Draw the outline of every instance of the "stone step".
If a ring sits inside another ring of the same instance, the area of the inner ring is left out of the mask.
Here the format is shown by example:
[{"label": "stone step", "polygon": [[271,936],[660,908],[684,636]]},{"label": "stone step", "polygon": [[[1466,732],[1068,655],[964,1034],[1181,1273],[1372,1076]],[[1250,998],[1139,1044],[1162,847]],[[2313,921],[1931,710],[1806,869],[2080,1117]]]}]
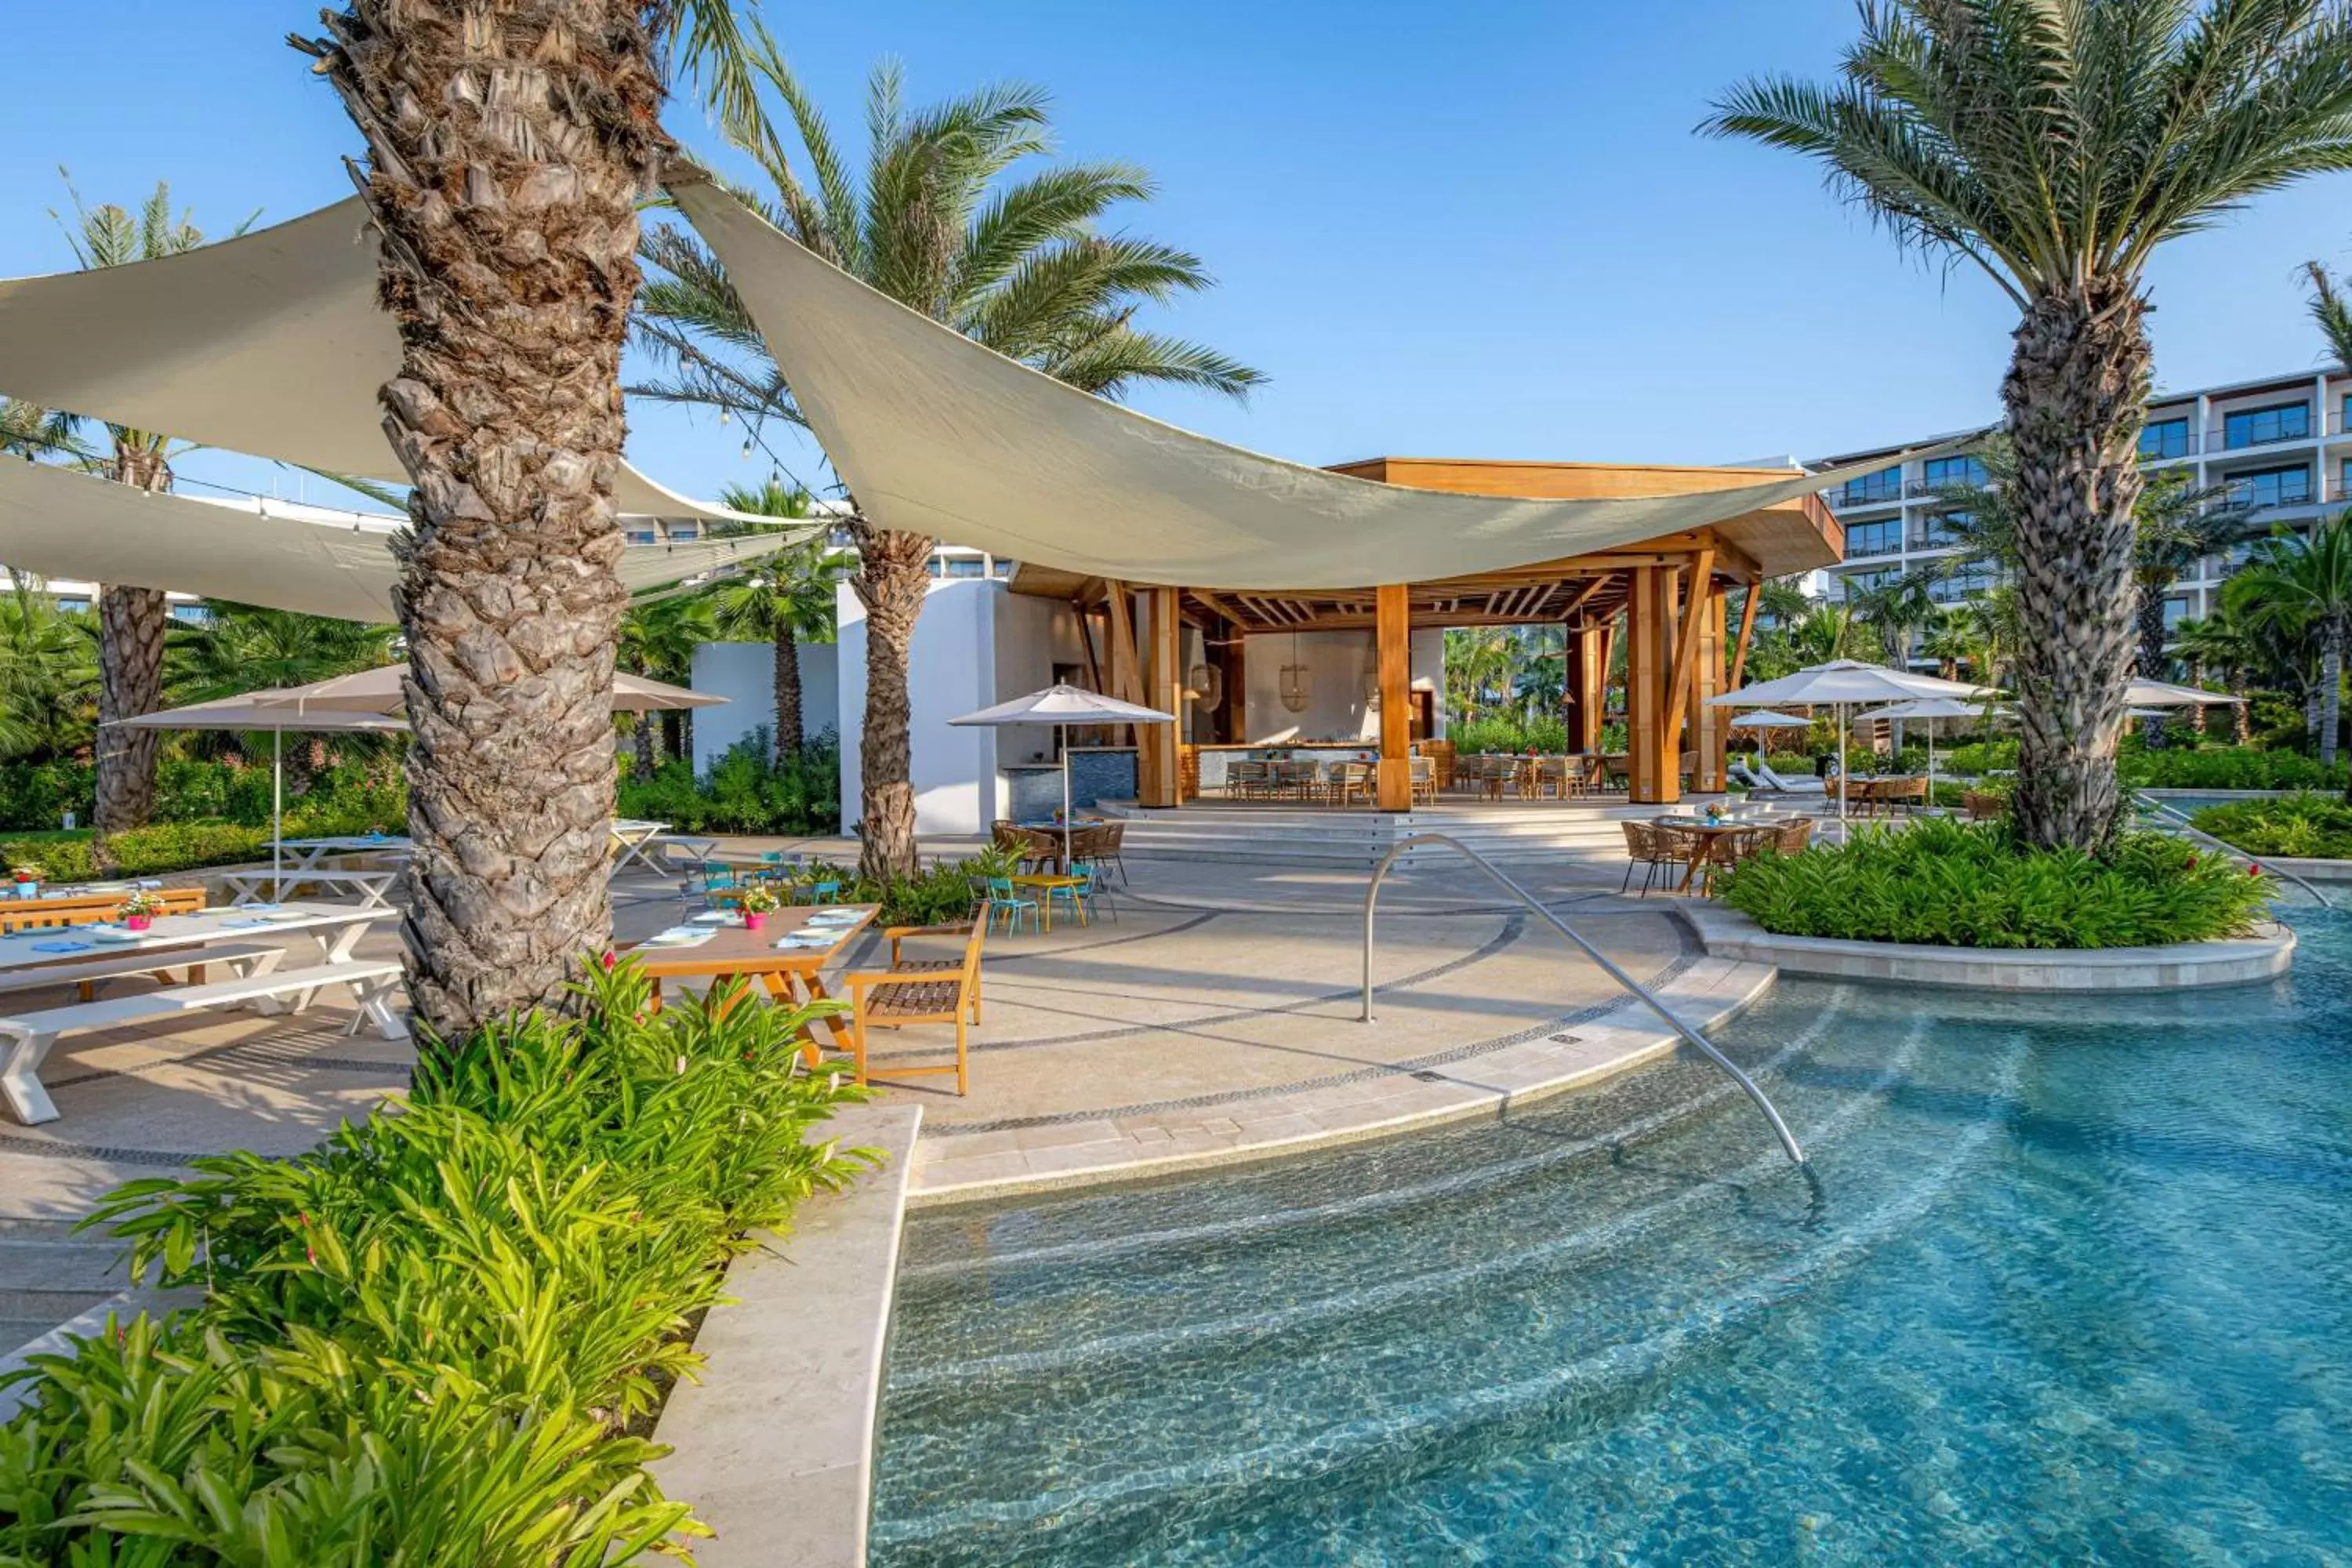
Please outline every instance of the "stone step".
[{"label": "stone step", "polygon": [[0,1321],[39,1321],[41,1325],[30,1334],[10,1341],[0,1335],[0,1355],[26,1339],[44,1332],[120,1293],[122,1285],[110,1289],[91,1290],[0,1289]]}]

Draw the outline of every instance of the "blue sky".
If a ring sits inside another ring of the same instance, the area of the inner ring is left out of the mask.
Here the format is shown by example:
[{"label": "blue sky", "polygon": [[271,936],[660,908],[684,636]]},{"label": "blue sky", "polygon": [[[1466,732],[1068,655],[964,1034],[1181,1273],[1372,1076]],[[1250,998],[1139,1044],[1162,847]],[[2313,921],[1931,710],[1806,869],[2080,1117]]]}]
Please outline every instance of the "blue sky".
[{"label": "blue sky", "polygon": [[[1900,253],[1791,156],[1692,134],[1712,95],[1749,72],[1828,73],[1853,25],[1848,0],[1688,0],[1678,5],[1202,3],[1146,7],[1125,0],[802,4],[768,0],[763,13],[846,141],[855,141],[871,63],[896,55],[917,102],[1008,77],[1049,89],[1063,152],[1144,163],[1161,190],[1126,226],[1200,252],[1221,283],[1156,323],[1215,344],[1273,377],[1245,407],[1178,392],[1143,399],[1151,413],[1281,456],[1318,464],[1381,453],[1697,462],[1826,452],[1967,426],[1993,417],[2011,313],[1990,283]],[[0,273],[17,276],[71,265],[48,208],[65,205],[61,163],[89,200],[136,201],[161,176],[207,227],[289,218],[349,193],[340,160],[356,142],[331,96],[281,38],[314,18],[317,0],[89,1],[13,15],[0,76]],[[2304,258],[2352,259],[2352,204],[2341,176],[2267,199],[2216,233],[2176,244],[2151,269],[2159,382],[2179,387],[2305,368],[2318,361],[2296,276]],[[765,470],[739,458],[740,434],[674,414],[636,416],[630,455],[663,481],[699,495]],[[197,455],[183,471],[295,491],[268,468]],[[711,139],[693,107],[676,105],[672,129],[706,150]]]}]

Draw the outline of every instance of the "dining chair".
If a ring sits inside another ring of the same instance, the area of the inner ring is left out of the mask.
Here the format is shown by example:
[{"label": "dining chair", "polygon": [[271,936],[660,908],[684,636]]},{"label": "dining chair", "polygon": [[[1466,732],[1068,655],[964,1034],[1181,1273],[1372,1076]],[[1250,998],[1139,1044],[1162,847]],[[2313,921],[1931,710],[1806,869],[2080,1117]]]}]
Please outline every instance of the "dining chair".
[{"label": "dining chair", "polygon": [[992,878],[988,879],[989,896],[987,907],[988,923],[992,930],[999,918],[1003,919],[1006,934],[1014,934],[1024,913],[1031,922],[1034,932],[1042,934],[1044,929],[1042,910],[1038,899],[1022,895],[1010,878]]}]

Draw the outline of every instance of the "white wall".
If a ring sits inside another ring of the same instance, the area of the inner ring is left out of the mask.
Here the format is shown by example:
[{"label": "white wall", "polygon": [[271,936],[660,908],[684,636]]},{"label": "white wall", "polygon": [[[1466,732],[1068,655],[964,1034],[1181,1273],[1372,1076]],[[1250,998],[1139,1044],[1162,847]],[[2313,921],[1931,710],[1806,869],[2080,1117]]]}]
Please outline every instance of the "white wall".
[{"label": "white wall", "polygon": [[[725,705],[694,710],[692,721],[694,764],[699,773],[755,728],[773,725],[773,647],[768,642],[728,642],[700,644],[694,654],[690,684],[695,690],[728,698]],[[838,649],[834,644],[797,644],[804,736],[813,739],[824,730],[839,731]]]},{"label": "white wall", "polygon": [[[1366,702],[1365,679],[1373,667],[1373,637],[1370,631],[1348,630],[1297,633],[1295,656],[1291,634],[1255,635],[1245,638],[1244,660],[1247,706],[1245,722],[1249,742],[1378,740],[1379,716]],[[1412,633],[1410,663],[1413,689],[1443,691],[1444,630],[1434,628]],[[1292,714],[1280,700],[1281,668],[1296,661],[1310,670],[1309,700],[1306,710]],[[1443,712],[1438,715],[1438,733],[1445,732]]]},{"label": "white wall", "polygon": [[[932,580],[910,647],[911,776],[916,794],[918,832],[932,834],[969,834],[983,831],[998,812],[997,731],[950,727],[948,720],[1001,701],[997,679],[998,612],[1008,595],[1003,583],[985,579]],[[838,588],[838,711],[842,716],[842,789],[845,826],[862,816],[860,742],[866,691],[865,610],[846,584]]]}]

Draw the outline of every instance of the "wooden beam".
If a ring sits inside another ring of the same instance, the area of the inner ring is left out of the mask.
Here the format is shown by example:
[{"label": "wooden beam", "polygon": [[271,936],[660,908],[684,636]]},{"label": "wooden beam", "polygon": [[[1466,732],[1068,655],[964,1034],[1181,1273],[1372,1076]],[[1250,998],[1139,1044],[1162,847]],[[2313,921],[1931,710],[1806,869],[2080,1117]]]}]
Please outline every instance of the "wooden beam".
[{"label": "wooden beam", "polygon": [[1745,663],[1755,629],[1762,584],[1759,582],[1748,583],[1743,614],[1736,647],[1729,668],[1726,687],[1727,691],[1738,689],[1742,683]]},{"label": "wooden beam", "polygon": [[1702,610],[1712,587],[1715,550],[1705,546],[1696,554],[1691,570],[1685,575],[1673,664],[1668,681],[1664,731],[1674,748],[1677,774],[1682,746],[1682,738],[1703,624]]},{"label": "wooden beam", "polygon": [[1399,584],[1380,585],[1375,595],[1377,676],[1381,697],[1380,729],[1381,754],[1375,779],[1375,804],[1382,812],[1412,809],[1410,721],[1411,717],[1411,660],[1408,587]]},{"label": "wooden beam", "polygon": [[[1182,712],[1181,647],[1176,588],[1152,587],[1142,591],[1148,623],[1144,628],[1143,704],[1180,717]],[[1181,804],[1180,726],[1161,723],[1138,724],[1138,804],[1149,807],[1171,807]]]},{"label": "wooden beam", "polygon": [[1112,696],[1125,701],[1142,702],[1136,638],[1125,585],[1116,581],[1107,582]]},{"label": "wooden beam", "polygon": [[1658,566],[1641,566],[1633,570],[1633,584],[1626,616],[1627,665],[1628,771],[1631,800],[1643,804],[1671,804],[1679,799],[1678,780],[1667,754],[1671,743],[1664,736],[1665,689],[1671,662],[1666,636],[1673,595],[1673,573]]},{"label": "wooden beam", "polygon": [[1692,668],[1689,692],[1691,748],[1696,754],[1696,788],[1702,793],[1720,793],[1727,787],[1727,728],[1732,715],[1729,710],[1710,705],[1710,700],[1726,690],[1725,638],[1727,598],[1720,586],[1703,583],[1699,603],[1694,607],[1693,617],[1700,622],[1697,653]]},{"label": "wooden beam", "polygon": [[1563,687],[1571,696],[1576,718],[1573,738],[1576,750],[1588,754],[1599,752],[1603,723],[1609,642],[1603,627],[1585,626],[1569,629],[1567,679]]},{"label": "wooden beam", "polygon": [[1073,608],[1088,677],[1092,689],[1098,693],[1108,695],[1104,689],[1102,669],[1096,654],[1091,627],[1092,613],[1085,604],[1074,603]]}]

